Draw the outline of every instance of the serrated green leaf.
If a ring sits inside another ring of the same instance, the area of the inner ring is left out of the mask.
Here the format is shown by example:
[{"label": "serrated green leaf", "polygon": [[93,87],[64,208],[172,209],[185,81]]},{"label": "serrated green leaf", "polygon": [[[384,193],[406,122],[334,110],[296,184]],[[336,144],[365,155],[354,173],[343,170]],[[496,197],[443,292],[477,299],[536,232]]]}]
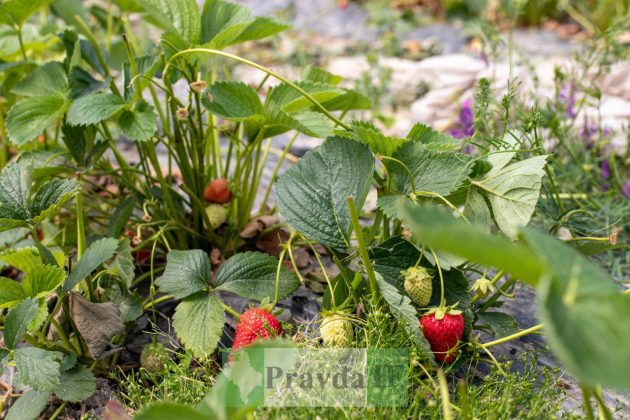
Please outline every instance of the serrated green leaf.
[{"label": "serrated green leaf", "polygon": [[46,296],[50,292],[54,290],[62,284],[66,276],[65,272],[57,266],[55,266],[40,264],[27,272],[22,282],[22,286],[25,292],[28,296],[37,298]]},{"label": "serrated green leaf", "polygon": [[411,300],[395,286],[384,280],[380,274],[376,272],[376,282],[383,298],[387,303],[392,314],[402,323],[404,327],[412,336],[414,342],[424,357],[431,358],[430,346],[423,334],[421,329],[418,315],[416,310],[413,306]]},{"label": "serrated green leaf", "polygon": [[126,323],[134,321],[142,315],[144,311],[143,306],[143,299],[137,294],[124,289],[119,283],[113,283],[106,290],[106,296],[109,300],[117,305],[120,311],[120,315],[124,323]]},{"label": "serrated green leaf", "polygon": [[[435,193],[446,196],[457,189],[463,182],[472,169],[470,156],[451,152],[437,152],[426,148],[423,144],[416,142],[407,142],[395,152],[394,157],[406,165],[413,175],[417,192],[422,191]],[[408,193],[412,192],[408,172],[398,162],[386,161],[384,163],[392,179],[393,188],[399,192]]]},{"label": "serrated green leaf", "polygon": [[183,300],[177,307],[173,319],[173,324],[178,337],[186,349],[190,351],[197,356],[209,355],[215,350],[221,336],[225,317],[223,307],[218,297],[212,294],[202,293]]},{"label": "serrated green leaf", "polygon": [[27,298],[13,308],[9,310],[5,320],[4,339],[7,348],[12,349],[20,342],[26,333],[28,324],[34,319],[37,314],[39,306],[39,302],[35,299]]},{"label": "serrated green leaf", "polygon": [[348,247],[348,237],[351,225],[347,204],[347,198],[352,195],[357,209],[361,209],[365,201],[371,183],[374,166],[374,157],[366,146],[354,141],[332,136],[317,148],[309,152],[294,166],[279,178],[276,184],[276,195],[280,212],[290,225],[309,238],[330,247],[343,248]]},{"label": "serrated green leaf", "polygon": [[199,42],[201,31],[201,24],[199,11],[196,0],[138,0],[138,3],[142,5],[147,18],[150,22],[167,31],[172,31],[177,33],[185,39],[190,44],[195,44]]},{"label": "serrated green leaf", "polygon": [[127,110],[122,113],[119,119],[119,125],[124,135],[135,141],[146,141],[150,139],[157,130],[157,116],[154,111],[153,107],[143,100],[139,100],[134,111]]},{"label": "serrated green leaf", "polygon": [[60,360],[62,360],[62,354],[58,352],[48,351],[32,347],[23,347],[15,350],[14,355],[14,360],[16,364],[16,378],[20,384],[29,386],[38,391],[53,391],[59,383],[60,371]]},{"label": "serrated green leaf", "polygon": [[123,99],[116,95],[109,93],[96,93],[89,95],[83,96],[73,101],[68,110],[67,117],[68,123],[72,125],[80,125],[84,126],[92,124],[96,124],[112,116],[124,108],[126,104]]},{"label": "serrated green leaf", "polygon": [[46,219],[55,211],[64,204],[79,190],[81,186],[79,182],[75,180],[61,179],[54,179],[49,181],[40,188],[32,199],[30,214],[36,224]]},{"label": "serrated green leaf", "polygon": [[245,28],[230,44],[239,44],[244,42],[262,39],[276,34],[289,28],[289,25],[276,19],[269,17],[255,17]]},{"label": "serrated green leaf", "polygon": [[14,280],[2,277],[0,277],[0,308],[12,307],[22,300],[27,297],[23,289],[21,284]]},{"label": "serrated green leaf", "polygon": [[403,216],[402,210],[406,202],[413,203],[413,202],[407,195],[399,194],[391,194],[380,197],[377,202],[378,206],[388,218],[401,220]]},{"label": "serrated green leaf", "polygon": [[0,375],[4,375],[5,372],[8,365],[10,356],[10,352],[9,350],[4,348],[0,348]]},{"label": "serrated green leaf", "polygon": [[464,209],[464,216],[472,223],[482,228],[485,232],[489,233],[493,222],[491,213],[483,195],[478,192],[475,188],[469,188]]},{"label": "serrated green leaf", "polygon": [[302,80],[306,80],[317,83],[325,83],[333,85],[338,85],[343,79],[343,77],[336,75],[321,68],[310,65],[303,68],[301,76]]},{"label": "serrated green leaf", "polygon": [[424,124],[416,123],[412,128],[408,134],[407,137],[410,141],[424,144],[427,149],[439,151],[454,151],[460,149],[462,144],[460,140],[456,139],[451,136],[440,133],[434,130],[430,127]]},{"label": "serrated green leaf", "polygon": [[206,0],[204,4],[201,19],[202,34],[201,35],[201,42],[204,46],[214,48],[223,48],[232,44],[253,20],[250,10],[243,6],[233,3],[220,0]]},{"label": "serrated green leaf", "polygon": [[74,402],[79,402],[90,397],[95,392],[96,386],[96,379],[90,369],[82,365],[77,365],[71,369],[62,371],[60,375],[60,383],[55,389],[55,395],[63,401]]},{"label": "serrated green leaf", "polygon": [[48,310],[48,306],[46,300],[40,298],[38,301],[38,310],[36,315],[32,321],[28,324],[27,329],[28,332],[34,332],[40,329],[44,324],[48,318],[49,313]]},{"label": "serrated green leaf", "polygon": [[303,112],[294,113],[290,115],[295,122],[290,128],[294,129],[309,136],[317,138],[326,138],[332,135],[333,127],[332,122],[322,114],[318,112],[312,112],[309,111]]},{"label": "serrated green leaf", "polygon": [[42,392],[34,390],[27,391],[12,405],[7,413],[6,420],[37,420],[46,407],[47,407],[50,396],[50,392]]},{"label": "serrated green leaf", "polygon": [[94,242],[87,248],[79,261],[75,264],[73,269],[63,285],[63,290],[67,292],[71,290],[77,284],[95,270],[103,263],[113,256],[118,246],[118,241],[113,238],[104,238]]},{"label": "serrated green leaf", "polygon": [[12,218],[25,220],[30,217],[29,207],[29,203],[32,185],[32,171],[31,166],[21,161],[7,164],[0,174],[0,208],[2,216],[8,218],[9,214]]},{"label": "serrated green leaf", "polygon": [[330,111],[362,110],[371,109],[371,101],[368,97],[353,90],[345,89],[345,93],[332,99],[322,102],[322,106],[326,109]]},{"label": "serrated green leaf", "polygon": [[15,249],[12,248],[0,253],[0,261],[1,261],[23,272],[27,272],[39,265],[42,264],[42,260],[35,246]]},{"label": "serrated green leaf", "polygon": [[40,67],[30,74],[17,85],[13,88],[12,92],[19,95],[28,96],[59,96],[63,97],[67,95],[69,86],[64,67],[62,63],[58,62],[49,62]]},{"label": "serrated green leaf", "polygon": [[[274,301],[276,290],[276,275],[278,268],[278,259],[267,254],[256,252],[237,253],[225,261],[216,274],[214,282],[215,289],[229,291],[250,299],[261,300],[267,298]],[[294,291],[298,286],[300,281],[286,267],[281,266],[279,275],[278,298],[283,299]]]},{"label": "serrated green leaf", "polygon": [[57,119],[61,117],[67,108],[67,99],[59,95],[50,95],[48,96],[38,96],[28,97],[16,103],[9,111],[6,125],[10,140],[17,145],[21,145],[34,139]]},{"label": "serrated green leaf", "polygon": [[[458,270],[452,269],[448,271],[442,271],[444,282],[444,296],[447,305],[453,305],[458,303],[457,308],[463,311],[469,308],[471,303],[470,286],[465,276]],[[433,275],[433,294],[429,306],[431,307],[435,307],[439,306],[440,300],[440,282],[439,275]]]},{"label": "serrated green leaf", "polygon": [[390,157],[408,140],[406,139],[392,136],[385,136],[375,127],[370,122],[357,121],[352,122],[352,130],[351,135],[358,141],[365,144],[376,154]]},{"label": "serrated green leaf", "polygon": [[244,83],[240,82],[225,81],[212,84],[208,89],[209,97],[204,97],[203,104],[208,110],[219,117],[235,121],[242,121],[254,118],[262,118],[263,108],[257,93],[250,87]]},{"label": "serrated green leaf", "polygon": [[211,266],[209,257],[203,250],[190,250],[186,251],[172,250],[167,257],[167,266],[162,276],[156,280],[155,284],[157,285],[162,293],[173,295],[176,299],[182,299],[200,291],[208,287],[211,280]]},{"label": "serrated green leaf", "polygon": [[491,170],[483,180],[473,182],[473,187],[487,198],[492,208],[494,219],[502,232],[512,239],[515,239],[519,228],[526,226],[529,221],[538,201],[547,156],[537,156],[507,166],[495,172]]}]

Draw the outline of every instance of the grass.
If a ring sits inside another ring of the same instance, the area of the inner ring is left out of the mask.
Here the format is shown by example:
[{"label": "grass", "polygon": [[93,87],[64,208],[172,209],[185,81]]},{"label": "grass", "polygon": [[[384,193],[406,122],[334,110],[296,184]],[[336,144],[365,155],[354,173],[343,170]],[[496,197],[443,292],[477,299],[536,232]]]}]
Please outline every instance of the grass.
[{"label": "grass", "polygon": [[[474,357],[463,360],[451,367],[446,376],[450,405],[454,418],[533,418],[568,417],[572,415],[561,412],[564,395],[559,369],[540,368],[537,364],[537,356],[531,353],[501,364],[506,376],[493,367],[486,376],[477,368],[485,363],[482,359]],[[254,412],[253,418],[345,418],[349,419],[408,418],[443,418],[443,401],[435,368],[421,366],[421,358],[409,337],[389,313],[366,304],[366,319],[355,325],[354,347],[385,348],[409,348],[411,363],[409,374],[409,406],[400,408],[262,408]],[[170,361],[162,372],[152,373],[141,369],[124,374],[119,372],[113,376],[120,390],[119,398],[130,410],[136,411],[155,401],[184,403],[193,406],[199,403],[212,386],[214,376],[217,372],[217,364],[212,361],[203,363],[194,360],[188,355],[179,355]],[[301,343],[309,346],[318,344],[311,339]]]}]

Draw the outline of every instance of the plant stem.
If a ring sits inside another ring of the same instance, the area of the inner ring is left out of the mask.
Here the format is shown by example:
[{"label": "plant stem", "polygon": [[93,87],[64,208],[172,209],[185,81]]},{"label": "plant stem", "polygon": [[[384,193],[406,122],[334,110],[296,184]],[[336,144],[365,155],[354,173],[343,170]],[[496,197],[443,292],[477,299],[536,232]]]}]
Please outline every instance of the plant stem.
[{"label": "plant stem", "polygon": [[[83,201],[83,197],[80,189],[76,197],[76,206],[77,228],[77,258],[79,261],[84,252],[86,247],[85,224],[84,220]],[[81,185],[81,173],[77,173],[77,180]]]},{"label": "plant stem", "polygon": [[396,163],[402,167],[407,173],[409,177],[412,192],[415,193],[416,190],[414,178],[413,174],[407,165],[401,161],[392,157],[385,156],[379,155],[376,159],[383,160],[388,160]]},{"label": "plant stem", "polygon": [[580,384],[581,390],[582,390],[584,407],[585,415],[587,420],[594,420],[593,413],[593,408],[590,400],[591,392],[584,384]]},{"label": "plant stem", "polygon": [[20,24],[16,30],[20,49],[23,61],[27,62],[27,57],[24,43],[23,39],[22,26]]},{"label": "plant stem", "polygon": [[223,301],[219,300],[224,310],[233,315],[236,319],[238,322],[240,319],[240,314],[239,314],[233,309],[224,303]]},{"label": "plant stem", "polygon": [[172,299],[174,299],[173,296],[169,295],[165,295],[155,299],[151,300],[150,302],[145,305],[143,309],[146,311],[146,310],[150,309],[156,305],[165,301]]},{"label": "plant stem", "polygon": [[57,418],[61,413],[67,404],[67,401],[64,401],[61,405],[53,414],[50,418],[50,420],[53,420]]},{"label": "plant stem", "polygon": [[368,279],[368,284],[373,295],[378,291],[375,274],[369,257],[362,230],[360,225],[358,213],[351,195],[347,199],[349,213],[357,241],[359,250],[359,253],[365,267]]},{"label": "plant stem", "polygon": [[440,309],[444,309],[446,305],[445,296],[445,291],[443,275],[439,261],[437,256],[433,250],[434,249],[430,249],[430,251],[435,261],[436,267],[437,267],[440,280],[440,302],[439,307]]},{"label": "plant stem", "polygon": [[284,83],[302,95],[312,103],[325,115],[333,122],[347,130],[351,130],[350,126],[344,123],[335,117],[319,102],[311,95],[295,83],[273,71],[261,65],[233,54],[218,50],[205,48],[193,48],[181,51],[180,51],[173,55],[168,61],[163,72],[163,77],[166,78],[170,67],[173,60],[183,55],[198,53],[205,53],[217,55],[232,59],[260,70],[277,79]]},{"label": "plant stem", "polygon": [[539,324],[532,327],[518,332],[514,334],[486,343],[482,344],[482,347],[486,348],[501,344],[521,337],[535,332],[541,330],[544,326],[544,324]]}]

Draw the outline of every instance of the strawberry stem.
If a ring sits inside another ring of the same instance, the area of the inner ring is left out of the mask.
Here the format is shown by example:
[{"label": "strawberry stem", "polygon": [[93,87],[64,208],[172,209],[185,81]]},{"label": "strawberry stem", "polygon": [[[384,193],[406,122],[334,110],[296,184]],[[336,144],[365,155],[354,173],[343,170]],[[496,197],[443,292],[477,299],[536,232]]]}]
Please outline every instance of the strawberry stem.
[{"label": "strawberry stem", "polygon": [[348,208],[354,232],[357,240],[359,253],[367,274],[369,287],[372,294],[376,294],[377,290],[377,286],[375,274],[370,260],[360,224],[358,212],[354,204],[352,196],[347,197]]},{"label": "strawberry stem", "polygon": [[480,345],[484,348],[490,347],[504,343],[521,337],[532,333],[541,330],[544,326],[544,324],[539,324],[532,327],[518,332],[514,334],[486,343]]},{"label": "strawberry stem", "polygon": [[445,296],[445,292],[443,274],[441,268],[437,255],[435,253],[431,247],[430,251],[432,254],[435,261],[436,267],[437,267],[440,280],[440,302],[439,306],[440,310],[444,310],[446,306]]}]

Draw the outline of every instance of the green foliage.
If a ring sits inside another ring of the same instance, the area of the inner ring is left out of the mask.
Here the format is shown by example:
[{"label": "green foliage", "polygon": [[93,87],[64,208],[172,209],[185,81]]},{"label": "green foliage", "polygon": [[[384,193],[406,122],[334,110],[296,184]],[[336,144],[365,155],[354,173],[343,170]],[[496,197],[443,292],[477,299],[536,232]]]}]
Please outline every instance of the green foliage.
[{"label": "green foliage", "polygon": [[96,124],[111,117],[127,106],[124,100],[118,96],[110,93],[96,93],[80,97],[73,102],[68,110],[67,119],[69,124],[77,126],[77,125],[86,126],[92,124]]},{"label": "green foliage", "polygon": [[178,299],[185,298],[209,287],[211,276],[211,268],[210,261],[207,254],[201,250],[181,251],[174,250],[169,253],[165,273],[155,282],[161,292],[172,295]]},{"label": "green foliage", "polygon": [[226,290],[248,298],[257,300],[274,299],[277,291],[277,299],[284,299],[298,287],[299,281],[290,271],[275,258],[266,254],[255,252],[238,253],[227,260],[216,273],[214,284],[216,290]]},{"label": "green foliage", "polygon": [[33,420],[37,419],[47,406],[50,396],[50,392],[44,391],[29,390],[22,395],[11,407],[8,412],[6,418],[8,420]]},{"label": "green foliage", "polygon": [[184,299],[177,307],[173,319],[173,325],[182,344],[195,356],[202,356],[211,354],[216,348],[222,333],[224,321],[224,310],[219,298],[212,294],[200,293]]},{"label": "green foliage", "polygon": [[352,196],[357,208],[361,208],[367,196],[374,166],[374,158],[369,149],[360,143],[337,137],[333,137],[325,141],[321,146],[306,154],[298,163],[279,178],[276,187],[277,202],[280,212],[289,224],[309,238],[330,247],[343,248],[348,247],[348,236],[351,226],[350,218],[347,207],[347,197]]},{"label": "green foliage", "polygon": [[96,241],[89,246],[74,267],[72,271],[66,280],[63,286],[64,291],[69,291],[101,265],[112,257],[116,251],[118,246],[118,240],[111,238],[104,238]]},{"label": "green foliage", "polygon": [[32,140],[43,131],[50,126],[52,122],[60,118],[67,107],[67,102],[64,97],[57,95],[50,96],[34,96],[23,99],[12,107],[7,118],[7,130],[11,141],[18,145],[21,145]]},{"label": "green foliage", "polygon": [[23,347],[15,350],[13,357],[16,367],[16,378],[19,383],[29,386],[38,391],[54,391],[60,382],[60,362],[62,358],[61,352],[48,351],[33,347]]},{"label": "green foliage", "polygon": [[36,299],[27,298],[21,302],[15,307],[8,311],[5,321],[4,340],[7,348],[14,349],[16,344],[20,342],[26,333],[28,324],[32,322],[37,314],[39,303]]}]

